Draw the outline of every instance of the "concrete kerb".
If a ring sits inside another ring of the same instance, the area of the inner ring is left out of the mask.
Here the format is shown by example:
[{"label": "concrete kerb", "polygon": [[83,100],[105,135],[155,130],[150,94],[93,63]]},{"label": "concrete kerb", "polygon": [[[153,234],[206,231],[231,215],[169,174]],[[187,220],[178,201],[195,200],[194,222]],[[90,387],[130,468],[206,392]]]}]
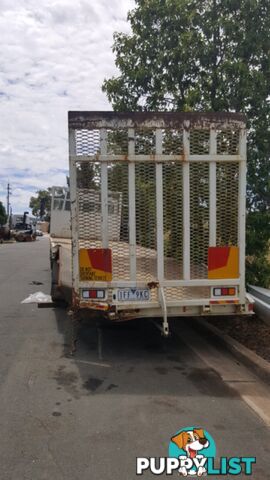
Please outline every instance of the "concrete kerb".
[{"label": "concrete kerb", "polygon": [[14,239],[6,240],[0,239],[0,244],[11,244],[16,243],[16,240]]},{"label": "concrete kerb", "polygon": [[216,327],[209,323],[204,319],[193,318],[198,327],[199,326],[205,331],[214,335],[219,342],[223,345],[240,361],[247,367],[251,370],[262,380],[267,384],[270,385],[270,363],[257,355],[257,354],[240,343],[228,335],[223,333]]}]

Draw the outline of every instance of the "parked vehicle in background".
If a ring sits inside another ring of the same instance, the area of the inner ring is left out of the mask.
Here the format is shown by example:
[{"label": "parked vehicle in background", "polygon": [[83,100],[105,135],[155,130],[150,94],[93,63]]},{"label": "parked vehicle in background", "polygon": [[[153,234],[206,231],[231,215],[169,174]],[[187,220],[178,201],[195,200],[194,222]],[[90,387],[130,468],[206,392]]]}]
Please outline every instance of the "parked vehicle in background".
[{"label": "parked vehicle in background", "polygon": [[0,224],[0,242],[2,243],[7,240],[10,240],[11,236],[10,231],[10,229],[8,225],[2,226]]},{"label": "parked vehicle in background", "polygon": [[10,218],[11,222],[11,227],[13,230],[16,226],[17,225],[35,225],[36,221],[36,218],[30,215],[29,212],[25,212],[22,214],[12,214]]},{"label": "parked vehicle in background", "polygon": [[52,194],[51,210],[50,225],[50,233],[51,237],[64,238],[71,238],[70,210],[70,195],[68,187],[54,186],[51,188]]},{"label": "parked vehicle in background", "polygon": [[32,241],[36,239],[36,228],[33,221],[30,217],[28,212],[24,212],[24,214],[22,215],[14,215],[12,219],[12,223],[13,229],[12,227],[11,233],[12,237],[17,241],[22,242],[28,241]]},{"label": "parked vehicle in background", "polygon": [[[245,201],[246,179],[246,137],[245,116],[234,113],[157,113],[69,112],[70,199],[68,189],[60,194],[53,188],[51,235],[55,235],[51,247],[53,277],[52,294],[56,299],[64,290],[69,291],[71,305],[76,314],[81,310],[96,313],[111,321],[121,321],[142,317],[162,318],[162,330],[165,335],[169,333],[168,317],[211,315],[248,314],[252,311],[253,303],[245,289]],[[63,214],[68,204],[71,208],[71,227],[64,239],[62,234],[68,223]],[[57,219],[57,208],[64,221]]]}]

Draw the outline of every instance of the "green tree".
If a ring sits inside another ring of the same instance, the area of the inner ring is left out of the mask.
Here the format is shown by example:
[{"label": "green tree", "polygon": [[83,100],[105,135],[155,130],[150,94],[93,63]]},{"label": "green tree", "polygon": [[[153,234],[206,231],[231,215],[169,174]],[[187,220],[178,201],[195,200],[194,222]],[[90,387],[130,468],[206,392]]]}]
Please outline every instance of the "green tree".
[{"label": "green tree", "polygon": [[[131,34],[115,33],[113,49],[116,57],[115,62],[120,74],[104,81],[102,88],[115,110],[120,111],[156,110],[189,111],[242,111],[248,116],[248,172],[247,225],[248,281],[268,285],[270,281],[270,268],[267,258],[269,247],[269,231],[270,183],[269,167],[270,135],[269,123],[270,115],[270,2],[266,0],[168,0],[136,0],[136,8],[127,14],[132,28]],[[258,249],[257,241],[254,234],[255,224],[257,235],[260,235],[263,248]]]},{"label": "green tree", "polygon": [[0,226],[5,224],[7,220],[6,210],[2,202],[0,200]]},{"label": "green tree", "polygon": [[78,188],[87,189],[91,188],[92,189],[96,189],[99,184],[100,178],[100,169],[99,164],[95,163],[81,162],[81,163],[77,165],[77,184]]},{"label": "green tree", "polygon": [[29,202],[29,206],[32,210],[33,215],[36,216],[41,217],[45,220],[49,221],[51,208],[51,199],[52,197],[51,192],[51,188],[46,189],[48,190],[40,190],[36,192],[37,196],[33,196],[31,197]]}]

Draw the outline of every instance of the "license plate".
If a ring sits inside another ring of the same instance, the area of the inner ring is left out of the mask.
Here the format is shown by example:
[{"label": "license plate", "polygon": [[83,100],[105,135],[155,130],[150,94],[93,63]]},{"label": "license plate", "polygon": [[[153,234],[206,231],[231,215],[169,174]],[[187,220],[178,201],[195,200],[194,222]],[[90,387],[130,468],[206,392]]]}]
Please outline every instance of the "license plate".
[{"label": "license plate", "polygon": [[149,289],[131,288],[127,288],[125,289],[121,289],[117,290],[117,297],[118,301],[149,301],[150,299],[150,291]]}]

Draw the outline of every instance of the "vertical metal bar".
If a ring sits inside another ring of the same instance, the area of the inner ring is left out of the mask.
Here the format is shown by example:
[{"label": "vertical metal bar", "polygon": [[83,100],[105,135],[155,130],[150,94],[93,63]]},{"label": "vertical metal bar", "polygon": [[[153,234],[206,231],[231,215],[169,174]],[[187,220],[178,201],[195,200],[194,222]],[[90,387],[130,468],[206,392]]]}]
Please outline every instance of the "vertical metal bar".
[{"label": "vertical metal bar", "polygon": [[185,161],[183,163],[183,276],[184,280],[190,280],[190,175],[189,152],[190,151],[189,144],[189,132],[184,128],[183,135],[183,141]]},{"label": "vertical metal bar", "polygon": [[[109,239],[108,230],[108,177],[107,162],[102,160],[101,167],[101,224],[102,248],[108,248]],[[107,155],[107,133],[106,129],[101,129],[100,136],[100,147],[101,155]]]},{"label": "vertical metal bar", "polygon": [[[162,163],[156,163],[156,211],[157,233],[157,274],[158,280],[161,286],[164,279],[164,244],[163,213],[163,168]],[[156,129],[156,154],[161,156],[162,152],[162,129]]]},{"label": "vertical metal bar", "polygon": [[[209,212],[209,246],[216,246],[216,161],[211,161],[209,165],[209,201],[210,205]],[[211,127],[210,134],[210,155],[216,155],[217,151],[217,132]]]},{"label": "vertical metal bar", "polygon": [[163,315],[162,332],[164,336],[168,336],[169,334],[169,330],[168,315],[167,311],[166,298],[163,287],[159,287],[159,299],[162,310]]},{"label": "vertical metal bar", "polygon": [[246,130],[242,129],[240,132],[239,143],[240,141],[240,154],[243,159],[239,163],[239,186],[238,209],[238,235],[239,257],[239,263],[240,283],[239,292],[240,302],[243,303],[245,302],[245,238],[246,216]]},{"label": "vertical metal bar", "polygon": [[[130,264],[130,280],[136,282],[136,214],[135,181],[135,162],[129,162],[128,167],[128,177],[129,215],[129,242]],[[135,130],[130,128],[128,131],[128,155],[135,155]]]},{"label": "vertical metal bar", "polygon": [[[76,144],[75,129],[69,129],[69,159],[70,181],[70,194],[71,216],[72,245],[72,290],[78,293],[79,286],[79,242],[78,221],[78,217],[77,192],[77,180],[76,163],[73,158],[76,156]],[[72,300],[74,301],[74,296]]]}]

